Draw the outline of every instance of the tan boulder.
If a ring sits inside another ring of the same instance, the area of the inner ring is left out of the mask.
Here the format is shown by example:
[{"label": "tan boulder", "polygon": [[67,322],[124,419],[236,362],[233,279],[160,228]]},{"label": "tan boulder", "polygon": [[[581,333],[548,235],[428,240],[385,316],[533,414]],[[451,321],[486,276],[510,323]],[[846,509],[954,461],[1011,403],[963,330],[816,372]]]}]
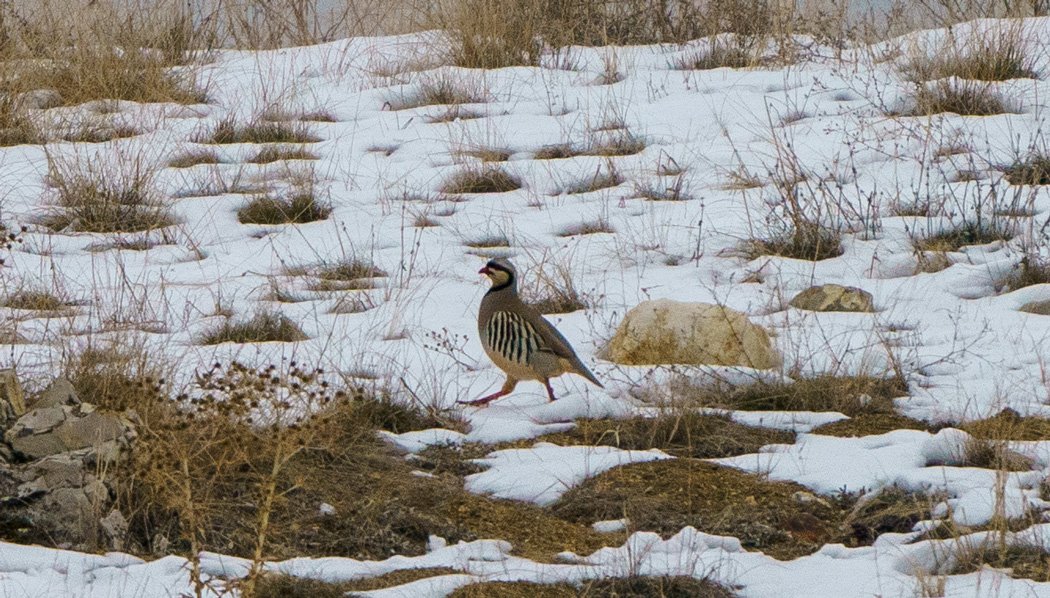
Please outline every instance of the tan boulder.
[{"label": "tan boulder", "polygon": [[739,366],[766,369],[780,366],[780,356],[771,345],[769,335],[765,329],[749,321],[746,315],[723,306],[701,303],[688,303],[662,299],[643,302],[630,310],[605,349],[603,357],[613,362],[628,365],[678,364]]},{"label": "tan boulder", "polygon": [[835,284],[826,284],[811,287],[795,296],[789,303],[792,307],[805,310],[824,312],[836,311],[841,312],[875,312],[871,293],[855,287],[846,287]]}]

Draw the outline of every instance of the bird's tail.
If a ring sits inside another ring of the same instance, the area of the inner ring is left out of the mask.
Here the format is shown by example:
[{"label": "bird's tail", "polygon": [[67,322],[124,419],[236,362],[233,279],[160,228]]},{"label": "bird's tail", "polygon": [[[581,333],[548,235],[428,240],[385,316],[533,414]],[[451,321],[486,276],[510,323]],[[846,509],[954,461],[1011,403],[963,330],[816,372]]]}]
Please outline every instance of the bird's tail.
[{"label": "bird's tail", "polygon": [[574,368],[574,372],[583,377],[600,388],[604,388],[604,387],[595,376],[579,359],[575,359],[573,364]]}]

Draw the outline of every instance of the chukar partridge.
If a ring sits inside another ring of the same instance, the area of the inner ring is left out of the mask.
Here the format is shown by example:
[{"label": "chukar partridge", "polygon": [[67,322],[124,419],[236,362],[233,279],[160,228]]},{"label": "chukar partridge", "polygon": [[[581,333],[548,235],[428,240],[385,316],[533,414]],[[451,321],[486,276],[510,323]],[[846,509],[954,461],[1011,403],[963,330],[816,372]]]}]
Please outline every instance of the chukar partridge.
[{"label": "chukar partridge", "polygon": [[465,403],[471,405],[484,405],[510,393],[520,380],[537,380],[544,384],[550,400],[556,400],[549,380],[565,373],[576,373],[599,387],[604,387],[579,359],[566,339],[534,308],[524,303],[518,295],[516,269],[507,259],[492,259],[478,272],[491,278],[492,286],[481,302],[478,321],[479,334],[486,354],[508,377],[499,392]]}]

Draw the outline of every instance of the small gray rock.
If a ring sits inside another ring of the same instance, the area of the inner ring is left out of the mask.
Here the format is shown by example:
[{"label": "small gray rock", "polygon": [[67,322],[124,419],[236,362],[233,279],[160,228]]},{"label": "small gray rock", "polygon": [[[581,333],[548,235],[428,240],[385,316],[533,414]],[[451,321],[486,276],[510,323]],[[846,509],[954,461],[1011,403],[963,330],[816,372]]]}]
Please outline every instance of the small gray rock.
[{"label": "small gray rock", "polygon": [[24,93],[19,96],[20,101],[24,107],[35,109],[46,109],[60,106],[62,102],[61,94],[56,89],[39,89]]},{"label": "small gray rock", "polygon": [[49,385],[33,403],[33,407],[37,408],[64,405],[78,405],[82,402],[77,395],[71,382],[63,378],[57,378]]},{"label": "small gray rock", "polygon": [[110,551],[122,551],[128,530],[128,523],[119,510],[114,509],[105,517],[99,521],[99,526],[102,537]]}]

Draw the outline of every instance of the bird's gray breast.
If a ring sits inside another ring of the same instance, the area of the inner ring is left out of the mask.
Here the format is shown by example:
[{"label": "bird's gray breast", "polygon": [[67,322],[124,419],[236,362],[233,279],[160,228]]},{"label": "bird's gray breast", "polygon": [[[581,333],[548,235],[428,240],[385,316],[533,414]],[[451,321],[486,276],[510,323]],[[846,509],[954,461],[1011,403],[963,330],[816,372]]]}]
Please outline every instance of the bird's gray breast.
[{"label": "bird's gray breast", "polygon": [[506,311],[498,311],[493,314],[485,328],[485,338],[487,346],[492,350],[508,361],[523,365],[528,365],[533,354],[541,348],[540,338],[535,327],[518,314]]}]

